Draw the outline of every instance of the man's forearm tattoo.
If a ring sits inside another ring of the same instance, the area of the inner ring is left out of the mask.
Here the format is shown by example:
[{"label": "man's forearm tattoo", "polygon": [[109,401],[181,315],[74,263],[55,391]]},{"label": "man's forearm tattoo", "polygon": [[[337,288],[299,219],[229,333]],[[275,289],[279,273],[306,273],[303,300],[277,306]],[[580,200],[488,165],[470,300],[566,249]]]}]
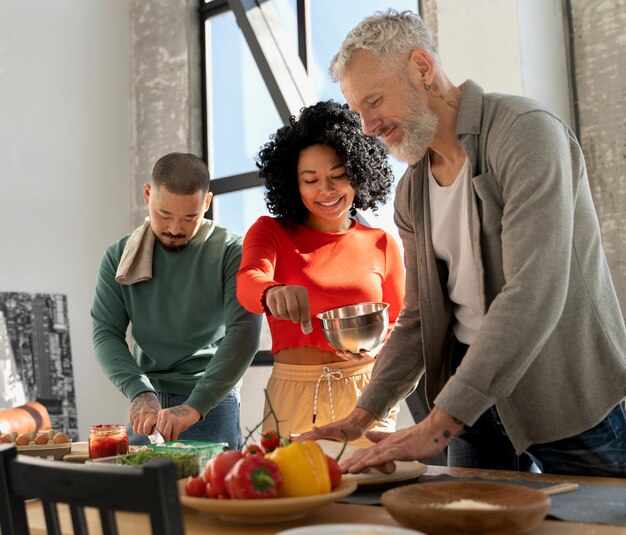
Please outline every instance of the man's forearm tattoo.
[{"label": "man's forearm tattoo", "polygon": [[[461,421],[454,417],[453,418],[454,422],[459,425],[462,425],[463,427],[456,435],[454,434],[450,431],[446,429],[443,430],[442,434],[444,439],[447,441],[461,433],[464,430],[465,426]],[[439,444],[439,438],[434,438],[434,443]]]},{"label": "man's forearm tattoo", "polygon": [[189,408],[190,407],[182,406],[176,406],[172,408],[171,407],[170,412],[176,416],[186,416],[192,413],[191,412]]},{"label": "man's forearm tattoo", "polygon": [[139,413],[148,414],[157,414],[160,409],[160,405],[156,395],[150,392],[146,392],[138,395],[132,400],[130,414],[135,415]]},{"label": "man's forearm tattoo", "polygon": [[[449,441],[453,436],[451,432],[449,430],[445,429],[442,433],[443,437],[446,441]],[[439,438],[434,438],[434,443],[439,444]]]}]

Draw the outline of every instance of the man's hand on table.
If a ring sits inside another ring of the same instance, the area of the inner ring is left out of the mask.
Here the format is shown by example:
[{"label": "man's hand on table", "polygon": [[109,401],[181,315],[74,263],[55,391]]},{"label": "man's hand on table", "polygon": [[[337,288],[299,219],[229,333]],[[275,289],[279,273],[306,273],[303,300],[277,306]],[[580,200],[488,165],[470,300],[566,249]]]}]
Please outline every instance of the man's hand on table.
[{"label": "man's hand on table", "polygon": [[350,458],[340,463],[342,471],[352,473],[359,473],[370,467],[380,466],[389,461],[397,460],[402,461],[425,460],[433,457],[442,452],[451,438],[461,433],[464,428],[463,424],[441,409],[435,407],[431,413],[421,422],[408,428],[391,433],[371,431],[364,433],[366,437],[377,444],[371,447],[355,452]]}]

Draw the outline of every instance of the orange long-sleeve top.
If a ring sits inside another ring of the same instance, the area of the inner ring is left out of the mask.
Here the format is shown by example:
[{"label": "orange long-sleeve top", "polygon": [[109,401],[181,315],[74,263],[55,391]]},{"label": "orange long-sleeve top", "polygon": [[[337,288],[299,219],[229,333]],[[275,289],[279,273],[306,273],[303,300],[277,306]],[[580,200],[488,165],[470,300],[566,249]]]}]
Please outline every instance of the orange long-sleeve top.
[{"label": "orange long-sleeve top", "polygon": [[[241,265],[237,277],[237,298],[243,307],[254,313],[266,313],[272,337],[272,353],[291,348],[313,347],[332,352],[336,352],[325,339],[320,321],[315,315],[331,309],[362,302],[389,302],[389,323],[394,324],[402,306],[404,290],[404,268],[399,248],[393,237],[381,229],[367,227],[354,220],[347,231],[340,233],[323,232],[303,225],[282,225],[274,217],[262,216],[251,226],[244,239]],[[263,299],[266,290],[277,285],[297,285],[308,289],[313,329],[309,335],[303,334],[299,323],[277,319],[264,308]]]}]

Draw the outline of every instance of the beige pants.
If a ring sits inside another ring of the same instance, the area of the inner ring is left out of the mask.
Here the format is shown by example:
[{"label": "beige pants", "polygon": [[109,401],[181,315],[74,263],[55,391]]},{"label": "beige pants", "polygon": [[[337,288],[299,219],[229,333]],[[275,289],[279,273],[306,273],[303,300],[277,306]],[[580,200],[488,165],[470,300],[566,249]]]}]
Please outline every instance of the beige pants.
[{"label": "beige pants", "polygon": [[[348,361],[319,365],[296,365],[275,363],[267,386],[267,393],[279,421],[279,429],[281,436],[295,435],[311,430],[313,425],[320,426],[339,420],[349,415],[370,380],[373,361],[365,364]],[[395,431],[397,415],[400,407],[396,405],[385,419],[375,422],[370,429],[390,432]],[[275,419],[271,415],[263,421],[263,430],[276,429]],[[266,401],[263,415],[269,414],[269,407]]]}]

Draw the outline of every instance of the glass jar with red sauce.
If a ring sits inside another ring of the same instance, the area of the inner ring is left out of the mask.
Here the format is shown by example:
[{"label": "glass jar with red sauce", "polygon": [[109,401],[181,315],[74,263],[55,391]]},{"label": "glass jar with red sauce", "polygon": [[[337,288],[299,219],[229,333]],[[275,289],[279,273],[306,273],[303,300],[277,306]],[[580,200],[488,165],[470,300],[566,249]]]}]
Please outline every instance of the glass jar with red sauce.
[{"label": "glass jar with red sauce", "polygon": [[128,436],[124,425],[118,424],[103,424],[101,425],[91,426],[91,429],[88,442],[89,448],[89,455],[91,459],[94,459],[119,455],[128,453]]}]

